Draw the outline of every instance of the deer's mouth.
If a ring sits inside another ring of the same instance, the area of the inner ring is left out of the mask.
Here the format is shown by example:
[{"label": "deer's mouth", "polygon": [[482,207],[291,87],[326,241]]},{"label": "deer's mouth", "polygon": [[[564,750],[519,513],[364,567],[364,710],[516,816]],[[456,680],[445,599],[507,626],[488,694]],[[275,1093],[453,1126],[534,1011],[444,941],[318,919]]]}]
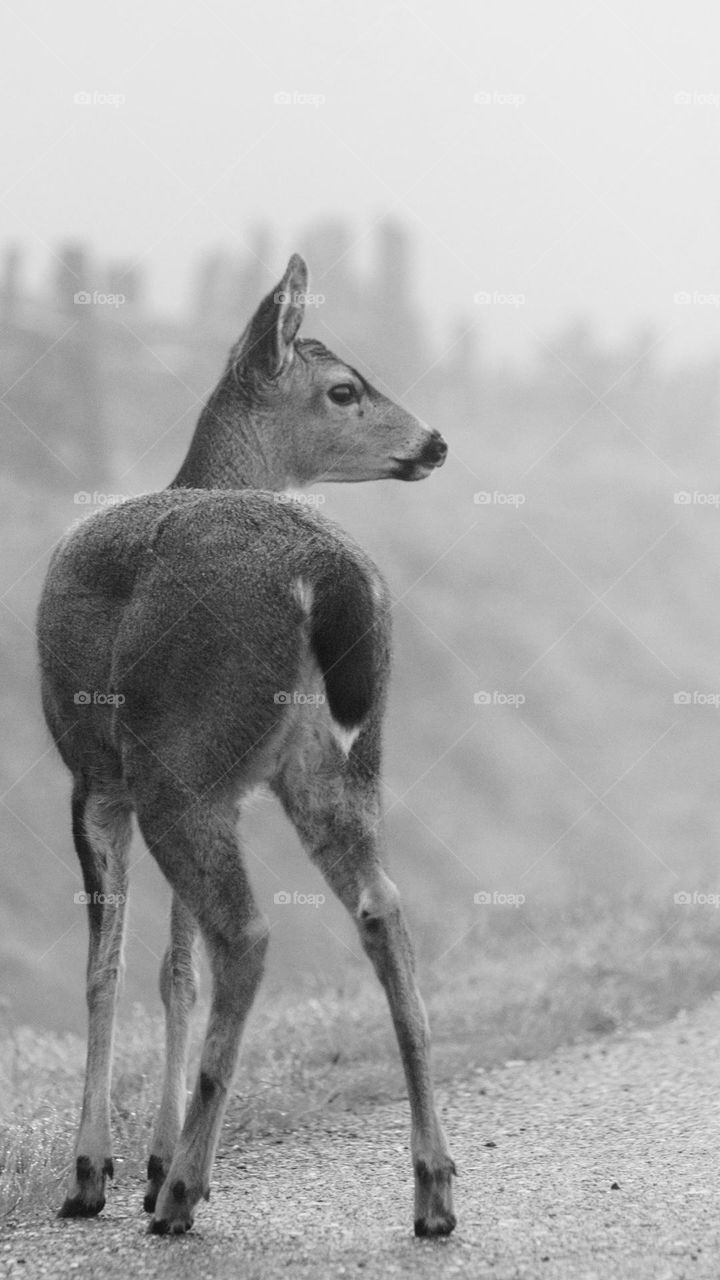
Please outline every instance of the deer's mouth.
[{"label": "deer's mouth", "polygon": [[393,458],[394,469],[391,474],[393,478],[405,481],[414,481],[423,479],[430,475],[434,468],[434,464],[428,464],[415,459],[405,459]]},{"label": "deer's mouth", "polygon": [[409,481],[414,481],[423,479],[430,475],[433,470],[439,468],[444,464],[447,454],[447,447],[442,437],[432,439],[419,456],[408,458],[392,457],[396,468],[393,474],[393,478]]}]

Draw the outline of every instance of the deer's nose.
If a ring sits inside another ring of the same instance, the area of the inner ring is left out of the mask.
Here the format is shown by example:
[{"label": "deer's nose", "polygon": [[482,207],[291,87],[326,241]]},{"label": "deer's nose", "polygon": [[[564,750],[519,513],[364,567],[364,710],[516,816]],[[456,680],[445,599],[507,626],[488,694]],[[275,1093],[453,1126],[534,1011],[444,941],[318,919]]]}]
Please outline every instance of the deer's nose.
[{"label": "deer's nose", "polygon": [[434,433],[423,449],[422,459],[428,465],[439,467],[444,463],[448,452],[448,445],[439,433]]}]

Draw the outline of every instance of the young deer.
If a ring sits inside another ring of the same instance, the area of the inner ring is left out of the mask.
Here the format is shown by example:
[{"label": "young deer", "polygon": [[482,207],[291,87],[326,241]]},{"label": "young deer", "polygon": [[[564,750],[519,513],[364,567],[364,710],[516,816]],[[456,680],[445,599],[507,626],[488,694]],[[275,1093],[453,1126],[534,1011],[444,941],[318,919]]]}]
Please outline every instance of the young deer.
[{"label": "young deer", "polygon": [[[253,899],[236,833],[237,805],[256,784],[265,783],[276,793],[311,857],[353,917],[388,999],[402,1057],[411,1107],[416,1234],[441,1235],[453,1230],[452,1179],[455,1170],[432,1099],[427,1018],[413,975],[413,955],[397,891],[385,870],[379,825],[381,726],[389,668],[390,613],[387,589],[374,564],[337,526],[278,494],[291,483],[423,478],[444,461],[447,445],[316,341],[297,339],[307,285],[306,264],[294,255],[277,290],[264,300],[231,354],[224,375],[201,414],[187,457],[169,489],[126,501],[88,519],[63,539],[51,562],[37,617],[44,712],[58,750],[73,776],[72,831],[84,878],[89,917],[87,1074],[72,1176],[60,1216],[92,1216],[103,1209],[105,1176],[112,1174],[109,1098],[114,1015],[121,958],[132,812],[149,848],[173,889],[170,941],[162,963],[160,987],[166,1013],[166,1070],[161,1104],[151,1143],[145,1204],[155,1233],[188,1231],[198,1200],[209,1197],[210,1174],[244,1024],[261,976],[269,929]],[[200,930],[212,970],[212,1000],[197,1082],[185,1116],[189,1020],[196,993],[195,944]],[[315,698],[286,697],[289,690]]]}]

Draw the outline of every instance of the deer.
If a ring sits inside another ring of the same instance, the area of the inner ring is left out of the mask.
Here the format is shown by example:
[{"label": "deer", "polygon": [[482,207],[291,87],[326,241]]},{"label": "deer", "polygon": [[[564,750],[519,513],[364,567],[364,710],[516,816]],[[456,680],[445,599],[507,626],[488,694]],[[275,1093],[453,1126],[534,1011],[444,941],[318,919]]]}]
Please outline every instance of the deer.
[{"label": "deer", "polygon": [[[263,299],[230,353],[224,372],[204,405],[180,470],[165,490],[127,499],[91,515],[61,537],[50,561],[36,617],[42,704],[49,731],[72,778],[71,832],[81,868],[89,929],[86,994],[88,1017],[86,1074],[78,1135],[61,1217],[94,1217],[105,1205],[106,1178],[113,1178],[110,1096],[115,1013],[123,950],[132,818],[172,890],[169,941],[161,963],[160,990],[165,1016],[165,1069],[160,1106],[151,1136],[144,1204],[151,1234],[178,1235],[191,1229],[200,1199],[209,1199],[211,1171],[238,1059],[242,1030],[262,976],[270,926],[254,899],[237,830],[243,801],[262,784],[279,800],[310,858],[350,914],[386,995],[403,1065],[410,1107],[415,1235],[446,1236],[453,1230],[453,1162],[433,1098],[428,1017],[416,983],[414,952],[398,891],[388,872],[381,820],[381,735],[390,666],[391,596],[377,566],[340,527],[287,493],[323,481],[421,480],[445,461],[444,438],[375,388],[316,339],[299,337],[308,286],[307,264],[295,253],[277,287]],[[199,937],[205,946],[211,974],[210,1004],[197,1077],[188,1102],[187,1075],[192,1010],[197,998]]]}]

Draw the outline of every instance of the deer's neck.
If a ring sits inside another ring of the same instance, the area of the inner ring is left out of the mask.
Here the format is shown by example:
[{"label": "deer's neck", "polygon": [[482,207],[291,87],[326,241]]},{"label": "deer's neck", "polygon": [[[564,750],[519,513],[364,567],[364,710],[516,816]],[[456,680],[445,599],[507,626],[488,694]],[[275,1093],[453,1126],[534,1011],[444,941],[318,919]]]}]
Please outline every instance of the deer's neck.
[{"label": "deer's neck", "polygon": [[289,483],[284,460],[278,452],[270,425],[258,409],[244,403],[222,386],[215,391],[202,411],[184,462],[169,488],[236,489],[248,488],[281,491]]}]

